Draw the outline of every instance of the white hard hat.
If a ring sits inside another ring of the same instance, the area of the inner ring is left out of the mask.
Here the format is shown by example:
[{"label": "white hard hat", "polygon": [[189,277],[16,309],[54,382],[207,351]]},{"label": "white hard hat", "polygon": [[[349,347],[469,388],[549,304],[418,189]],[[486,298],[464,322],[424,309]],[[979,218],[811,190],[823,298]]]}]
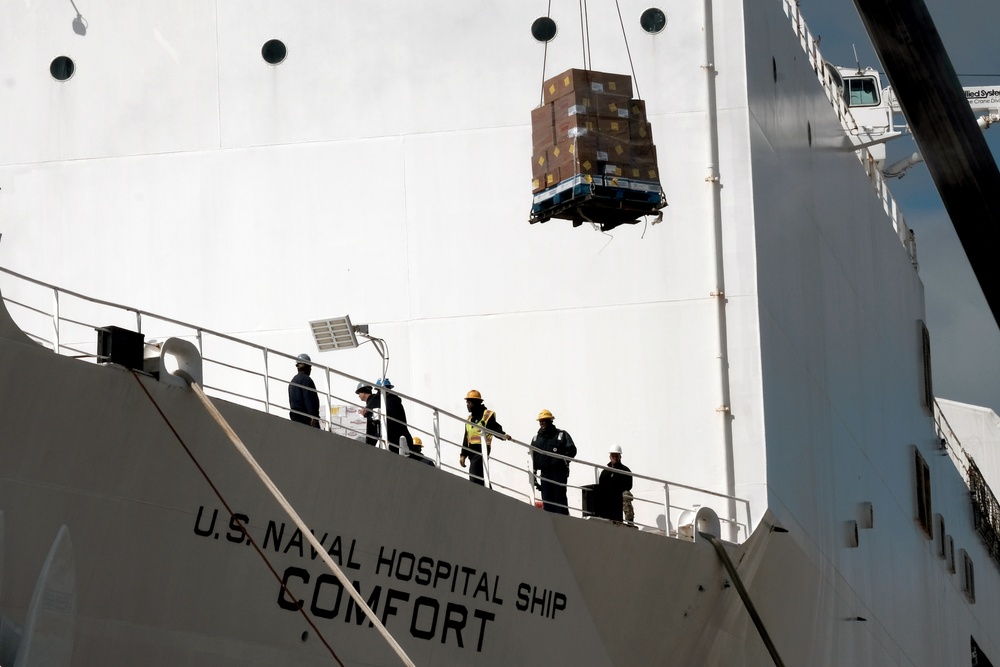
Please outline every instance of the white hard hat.
[{"label": "white hard hat", "polygon": [[609,453],[615,453],[621,455],[622,453],[622,449],[620,445],[614,444],[616,445],[611,445],[609,449]]}]

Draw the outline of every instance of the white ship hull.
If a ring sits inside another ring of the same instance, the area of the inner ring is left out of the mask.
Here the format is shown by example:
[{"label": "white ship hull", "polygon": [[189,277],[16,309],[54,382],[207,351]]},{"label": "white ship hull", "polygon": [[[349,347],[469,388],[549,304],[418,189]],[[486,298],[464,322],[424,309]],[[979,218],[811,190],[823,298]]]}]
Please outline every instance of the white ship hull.
[{"label": "white ship hull", "polygon": [[[577,3],[551,9],[562,31],[545,52],[527,30],[545,6],[524,2],[462,8],[430,3],[208,4],[192,0],[161,8],[99,1],[84,9],[85,35],[60,8],[10,4],[0,9],[0,58],[12,65],[0,125],[2,195],[8,213],[0,253],[4,267],[115,302],[129,303],[293,354],[315,350],[306,322],[346,312],[391,344],[389,374],[403,393],[460,414],[466,390],[477,387],[517,441],[529,442],[541,407],[575,437],[581,460],[603,465],[608,444],[620,443],[632,471],[748,500],[730,552],[786,665],[967,665],[973,640],[993,662],[1000,660],[1000,571],[974,529],[967,487],[949,457],[941,456],[932,407],[923,404],[923,288],[901,233],[856,157],[779,1],[714,2],[714,76],[708,76],[703,7],[663,5],[669,23],[659,35],[647,35],[636,23],[645,3],[620,2],[630,49],[626,52],[616,11],[591,7],[589,59],[593,69],[633,73],[650,115],[668,207],[662,224],[626,226],[604,235],[557,220],[530,226],[530,115],[544,77],[581,64]],[[710,546],[537,511],[530,505],[320,432],[233,403],[219,402],[224,414],[318,535],[339,536],[343,564],[357,573],[362,595],[400,593],[387,625],[418,664],[772,664],[760,637]],[[39,569],[62,524],[69,526],[77,572],[72,664],[328,663],[331,657],[299,615],[279,606],[278,585],[230,526],[226,512],[129,373],[60,358],[4,340],[0,490],[4,542],[0,610],[11,624],[24,624]],[[286,529],[265,548],[280,574],[299,567],[307,606],[323,570],[288,536],[293,531],[186,390],[144,383],[263,545],[270,524]],[[975,602],[915,520],[914,450],[930,463],[933,504],[955,546],[976,564]],[[375,630],[324,615],[335,603],[329,587],[316,597],[318,625],[347,664],[395,664]],[[470,594],[388,575],[377,564],[391,550],[476,571],[487,590]],[[374,352],[324,354],[319,361],[365,379],[381,375]],[[498,445],[497,483],[524,487],[523,448]],[[318,380],[326,408],[354,401],[354,382]],[[289,47],[287,61],[272,67],[260,58],[261,44],[277,37]],[[74,58],[74,77],[58,83],[44,70],[58,54]],[[542,611],[517,609],[521,584],[541,592]],[[49,327],[47,319],[9,307],[24,330]],[[676,529],[676,517],[651,509],[637,521]],[[25,299],[30,291],[0,275],[5,298]],[[592,469],[576,464],[569,481],[577,487],[594,481]],[[410,424],[430,432],[430,413],[412,407]],[[637,480],[637,494],[663,493],[655,483]],[[160,324],[142,330],[149,339],[172,333]],[[90,311],[80,321],[111,325]],[[862,524],[856,547],[850,522]]]}]

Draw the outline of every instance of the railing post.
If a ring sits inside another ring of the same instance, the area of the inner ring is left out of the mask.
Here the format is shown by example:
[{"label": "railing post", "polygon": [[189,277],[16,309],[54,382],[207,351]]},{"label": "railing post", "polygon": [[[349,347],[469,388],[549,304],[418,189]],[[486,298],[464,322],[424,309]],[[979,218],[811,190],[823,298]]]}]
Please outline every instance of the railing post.
[{"label": "railing post", "polygon": [[136,319],[136,331],[141,334],[142,331],[141,312],[137,310],[135,311]]},{"label": "railing post", "polygon": [[489,470],[489,447],[486,434],[480,430],[480,443],[483,466],[483,470],[484,484],[485,488],[491,488],[491,484]]},{"label": "railing post", "polygon": [[440,419],[438,410],[434,408],[432,415],[432,425],[436,465],[440,470],[441,464],[441,453],[440,430]]},{"label": "railing post", "polygon": [[271,414],[270,410],[271,406],[269,387],[270,383],[269,366],[269,351],[267,347],[262,348],[264,371],[264,393],[265,411],[267,414]]},{"label": "railing post", "polygon": [[527,471],[530,493],[531,504],[534,506],[537,502],[536,487],[535,485],[536,481],[533,465],[534,461],[530,445],[527,452]]},{"label": "railing post", "polygon": [[670,515],[670,498],[669,483],[664,483],[665,528],[667,537],[671,535],[672,531]]},{"label": "railing post", "polygon": [[328,429],[326,430],[332,431],[332,394],[330,372],[330,368],[324,367],[325,372],[327,391],[327,417]]},{"label": "railing post", "polygon": [[59,303],[59,293],[57,289],[53,290],[54,301],[53,318],[54,340],[53,347],[56,354],[60,354],[60,336],[59,332],[60,326]]}]

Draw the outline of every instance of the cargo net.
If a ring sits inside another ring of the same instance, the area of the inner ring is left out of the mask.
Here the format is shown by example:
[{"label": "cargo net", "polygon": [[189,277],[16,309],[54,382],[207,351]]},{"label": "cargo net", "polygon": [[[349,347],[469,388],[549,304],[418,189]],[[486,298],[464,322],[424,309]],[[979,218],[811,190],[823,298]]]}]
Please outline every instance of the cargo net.
[{"label": "cargo net", "polygon": [[532,111],[532,151],[533,200],[529,223],[544,222],[552,218],[571,220],[575,227],[587,221],[606,231],[622,224],[636,223],[642,216],[655,214],[666,205],[659,179],[656,151],[644,102],[634,98],[630,76],[579,69],[571,69],[543,83],[543,104]]}]

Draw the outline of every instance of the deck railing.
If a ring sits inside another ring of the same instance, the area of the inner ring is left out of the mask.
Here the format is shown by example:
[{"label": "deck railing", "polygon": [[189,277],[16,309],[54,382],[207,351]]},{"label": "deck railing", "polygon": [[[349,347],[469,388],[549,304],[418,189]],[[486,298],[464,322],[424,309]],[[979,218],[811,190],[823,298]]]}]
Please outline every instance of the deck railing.
[{"label": "deck railing", "polygon": [[986,481],[972,457],[965,451],[936,400],[934,406],[934,416],[941,450],[949,456],[958,469],[964,472],[970,493],[974,526],[994,561],[1000,568],[1000,503]]},{"label": "deck railing", "polygon": [[[288,417],[287,389],[290,379],[274,375],[276,368],[292,369],[295,355],[150,312],[97,299],[57,287],[0,267],[0,273],[10,277],[2,284],[3,301],[21,329],[36,342],[60,354],[98,363],[98,329],[115,326],[144,334],[145,348],[154,354],[159,342],[171,337],[192,341],[202,355],[204,391],[210,396],[282,417]],[[635,473],[632,493],[636,527],[669,535],[684,534],[682,523],[695,514],[699,507],[711,507],[721,518],[724,536],[740,543],[746,539],[753,524],[748,500]],[[409,432],[426,443],[424,455],[443,471],[467,476],[468,470],[458,466],[466,418],[394,389],[379,388],[404,400]],[[334,387],[345,387],[351,393],[359,381],[374,385],[371,379],[358,377],[313,361],[312,377],[325,410],[321,410],[321,429],[355,440],[365,441],[365,423],[357,397]],[[485,459],[485,481],[493,490],[531,504],[539,502],[532,466],[530,443],[493,438],[493,456]],[[584,484],[569,483],[569,512],[576,516],[588,515],[583,506]],[[606,467],[602,462],[572,459],[572,470],[583,466],[591,470],[594,482]],[[731,503],[740,508],[738,517],[728,516]],[[445,432],[457,435],[456,439],[446,437]],[[383,439],[378,446],[388,449]]]},{"label": "deck railing", "polygon": [[[799,10],[799,3],[795,0],[783,0],[783,8],[815,73],[843,128],[848,135],[854,136],[859,135],[861,131],[842,93],[818,47],[819,39],[814,37]],[[864,147],[858,147],[855,152],[862,164],[879,199],[914,267],[918,268],[914,234],[908,227],[880,169],[880,162],[875,160],[868,149]]]}]

